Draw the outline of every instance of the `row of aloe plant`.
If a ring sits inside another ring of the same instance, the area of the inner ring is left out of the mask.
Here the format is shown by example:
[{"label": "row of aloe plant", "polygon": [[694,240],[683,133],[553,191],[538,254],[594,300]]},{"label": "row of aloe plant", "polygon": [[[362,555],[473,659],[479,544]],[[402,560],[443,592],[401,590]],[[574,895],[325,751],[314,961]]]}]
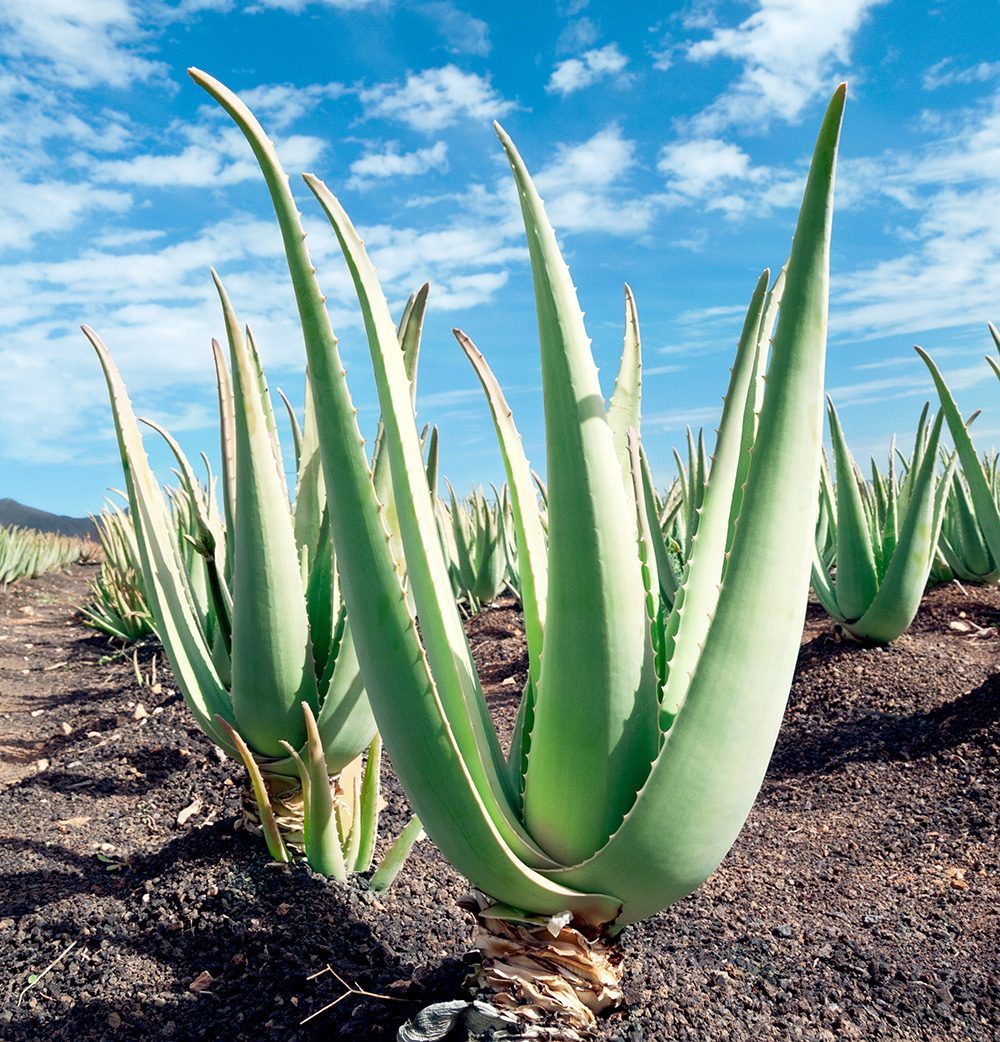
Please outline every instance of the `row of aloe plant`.
[{"label": "row of aloe plant", "polygon": [[25,525],[0,526],[0,590],[21,579],[34,578],[78,562],[93,560],[98,547],[95,541],[38,531]]}]

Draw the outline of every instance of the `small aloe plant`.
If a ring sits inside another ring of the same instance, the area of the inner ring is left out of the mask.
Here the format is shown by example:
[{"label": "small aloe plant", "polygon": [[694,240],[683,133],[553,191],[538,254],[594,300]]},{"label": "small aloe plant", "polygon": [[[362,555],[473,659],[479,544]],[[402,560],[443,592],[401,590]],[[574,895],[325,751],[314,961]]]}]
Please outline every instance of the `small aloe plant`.
[{"label": "small aloe plant", "polygon": [[[181,448],[165,429],[145,420],[166,439],[177,460],[183,485],[168,497],[161,490],[147,460],[136,417],[110,353],[96,333],[83,327],[103,366],[113,412],[146,594],[155,626],[187,704],[206,735],[227,754],[242,759],[248,773],[243,816],[249,828],[264,835],[272,857],[283,862],[302,852],[313,869],[341,880],[372,865],[379,812],[380,739],[362,681],[337,577],[311,394],[307,393],[304,429],[294,426],[297,465],[294,504],[286,484],[274,413],[259,355],[249,328],[244,337],[220,280],[213,274],[223,308],[232,372],[218,343],[213,341],[220,407],[223,513],[216,509],[215,498],[198,483]],[[419,821],[408,825],[372,881],[376,890],[388,885],[420,831]],[[412,317],[413,330],[400,336],[409,343],[417,340],[424,299]]]},{"label": "small aloe plant", "polygon": [[[780,723],[799,645],[812,553],[820,450],[833,174],[846,88],[836,91],[819,134],[790,258],[759,418],[755,415],[757,370],[768,273],[758,282],[738,350],[691,558],[672,609],[662,609],[639,460],[637,378],[622,382],[607,412],[570,275],[525,166],[506,133],[496,128],[513,172],[528,238],[539,323],[547,449],[547,546],[528,465],[502,392],[483,361],[476,363],[498,433],[514,512],[530,671],[509,757],[493,727],[451,590],[404,369],[386,302],[359,236],[335,197],[313,174],[304,178],[332,223],[357,291],[378,387],[408,585],[402,588],[333,334],[289,184],[268,138],[242,101],[211,77],[191,69],[194,79],[221,103],[245,134],[260,164],[278,217],[304,334],[326,481],[338,489],[329,511],[344,595],[366,688],[397,774],[432,839],[480,893],[480,945],[490,956],[489,984],[574,1009],[582,1024],[621,997],[615,932],[690,894],[718,866],[740,830],[758,791]],[[543,981],[518,971],[519,954],[540,949],[555,968]]]},{"label": "small aloe plant", "polygon": [[[963,578],[958,572],[968,569],[970,581],[994,582],[993,573],[1000,561],[1000,507],[995,462],[981,460],[974,446],[969,429],[972,419],[964,420],[952,394],[938,368],[925,350],[917,346],[916,351],[928,367],[938,393],[942,411],[947,421],[961,466],[961,482],[956,481],[955,498],[961,533],[953,543],[955,528],[953,522],[946,533],[949,538],[952,561],[941,545],[946,562],[956,577]],[[989,330],[995,346],[1000,350],[1000,332],[989,322]],[[987,362],[1000,379],[1000,366],[992,356],[987,356]]]},{"label": "small aloe plant", "polygon": [[[873,462],[873,480],[870,485],[861,475],[848,448],[832,401],[828,407],[836,478],[833,500],[825,481],[821,489],[821,523],[817,531],[812,585],[822,605],[844,634],[863,642],[889,643],[907,630],[916,614],[935,558],[941,525],[955,463],[953,458],[942,476],[937,473],[938,451],[943,414],[928,428],[927,405],[921,414],[914,450],[903,481],[896,484],[894,444],[890,452],[888,478],[884,478]],[[835,547],[836,577],[829,575],[830,547]]]}]

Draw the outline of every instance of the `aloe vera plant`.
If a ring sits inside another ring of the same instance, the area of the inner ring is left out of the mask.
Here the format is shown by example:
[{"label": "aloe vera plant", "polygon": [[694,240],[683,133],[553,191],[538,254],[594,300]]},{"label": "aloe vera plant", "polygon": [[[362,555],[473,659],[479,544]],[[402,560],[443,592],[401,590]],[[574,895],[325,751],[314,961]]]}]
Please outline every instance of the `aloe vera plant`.
[{"label": "aloe vera plant", "polygon": [[[835,92],[820,131],[790,257],[759,420],[752,414],[768,274],[758,282],[740,343],[692,555],[672,611],[661,611],[634,434],[616,442],[570,277],[525,166],[506,133],[496,128],[513,171],[528,237],[539,322],[547,443],[547,551],[528,466],[509,409],[485,363],[477,362],[500,440],[516,523],[530,674],[510,755],[505,757],[493,728],[451,591],[402,360],[382,290],[356,231],[333,194],[312,174],[304,178],[333,225],[358,294],[376,376],[409,587],[401,588],[332,330],[289,184],[267,135],[237,96],[201,71],[191,77],[221,103],[245,134],[263,171],[280,226],[305,339],[326,482],[337,489],[329,515],[363,677],[393,765],[429,834],[456,868],[485,896],[480,917],[484,945],[495,954],[506,944],[584,953],[601,971],[577,973],[582,961],[565,956],[563,985],[515,976],[516,953],[490,980],[514,973],[516,993],[573,996],[582,1020],[618,998],[610,935],[691,893],[717,866],[742,827],[762,780],[784,708],[800,637],[810,573],[820,450],[833,175],[846,88]],[[638,416],[638,380],[626,381],[627,410]],[[739,495],[735,481],[753,458]]]},{"label": "aloe vera plant", "polygon": [[435,508],[442,545],[445,549],[453,590],[460,606],[471,614],[476,614],[486,605],[500,596],[511,582],[517,582],[516,545],[511,538],[513,524],[505,485],[502,494],[494,488],[494,503],[490,504],[481,488],[474,488],[470,496],[461,502],[446,479],[449,496],[448,504],[435,496]]},{"label": "aloe vera plant", "polygon": [[153,632],[154,626],[146,595],[135,532],[129,515],[116,504],[109,501],[98,519],[94,519],[102,551],[99,577],[90,583],[91,601],[79,610],[85,625],[130,644]]},{"label": "aloe vera plant", "polygon": [[[923,348],[917,347],[916,351],[928,367],[938,393],[942,411],[947,421],[961,466],[961,475],[964,480],[955,491],[959,513],[965,515],[960,521],[962,528],[962,545],[950,547],[956,555],[967,547],[976,560],[969,562],[974,570],[985,577],[985,581],[993,581],[990,565],[1000,561],[1000,498],[997,493],[995,469],[980,459],[969,432],[970,420],[964,420],[952,394],[937,366]],[[994,344],[1000,351],[1000,332],[989,322],[989,330]],[[993,357],[987,355],[987,360],[996,375],[1000,378],[1000,366]],[[961,561],[955,556],[955,564],[961,568]]]},{"label": "aloe vera plant", "polygon": [[[828,403],[836,479],[832,504],[826,487],[820,489],[826,509],[820,512],[825,522],[817,531],[812,585],[822,605],[844,634],[863,642],[888,643],[902,635],[914,619],[932,567],[955,464],[953,457],[941,475],[936,472],[943,413],[929,426],[926,405],[919,421],[914,450],[902,482],[897,484],[895,473],[895,445],[890,452],[888,476],[885,480],[873,463],[873,480],[870,485],[861,475],[847,445],[833,402]],[[829,574],[830,546],[835,546],[836,579]]]},{"label": "aloe vera plant", "polygon": [[[224,512],[216,510],[214,497],[198,483],[183,452],[167,431],[149,422],[168,442],[177,460],[183,486],[166,497],[150,468],[125,386],[106,347],[94,331],[83,327],[99,358],[107,380],[149,608],[181,691],[201,728],[223,751],[244,761],[250,779],[243,796],[247,825],[265,836],[272,857],[285,862],[300,850],[314,869],[339,879],[371,867],[378,817],[381,744],[358,668],[349,622],[339,591],[311,398],[307,393],[304,429],[296,428],[297,485],[293,505],[286,485],[274,414],[260,358],[249,329],[244,337],[222,284],[216,277],[229,343],[232,374],[219,344],[213,341],[219,392]],[[375,889],[388,884],[420,830],[419,821],[408,826],[373,879]]]}]

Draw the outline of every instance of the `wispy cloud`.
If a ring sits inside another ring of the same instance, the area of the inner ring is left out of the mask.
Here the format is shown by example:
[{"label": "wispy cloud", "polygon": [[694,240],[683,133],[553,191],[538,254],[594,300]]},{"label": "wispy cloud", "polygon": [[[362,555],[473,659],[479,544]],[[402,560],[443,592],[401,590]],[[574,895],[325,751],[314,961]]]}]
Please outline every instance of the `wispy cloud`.
[{"label": "wispy cloud", "polygon": [[[91,178],[98,183],[111,183],[161,188],[204,187],[236,184],[259,177],[259,168],[246,147],[245,140],[238,131],[215,120],[213,111],[210,122],[172,127],[175,134],[188,143],[179,151],[171,153],[140,152],[127,159],[106,160],[88,164]],[[290,135],[278,140],[277,145],[284,163],[290,170],[311,168],[328,147],[326,142],[318,138],[304,135]]]},{"label": "wispy cloud", "polygon": [[299,87],[287,84],[266,84],[239,93],[241,97],[255,115],[270,128],[282,130],[312,110],[324,100],[340,98],[348,89],[341,83],[315,84]]},{"label": "wispy cloud", "polygon": [[492,47],[489,37],[489,24],[483,20],[475,17],[462,10],[451,0],[433,0],[420,4],[416,9],[418,13],[430,19],[447,42],[447,49],[455,54],[484,56],[490,53]]},{"label": "wispy cloud", "polygon": [[453,64],[409,74],[404,84],[384,83],[360,90],[359,95],[367,118],[386,118],[420,131],[433,132],[455,124],[462,118],[481,120],[497,119],[517,107],[515,102],[506,100],[492,87],[488,77],[462,71]]},{"label": "wispy cloud", "polygon": [[432,170],[442,172],[448,170],[447,143],[440,141],[429,147],[401,154],[399,142],[391,141],[384,144],[381,150],[367,152],[350,165],[351,177],[347,186],[353,188],[367,188],[376,181],[390,178],[419,176]]},{"label": "wispy cloud", "polygon": [[985,82],[1000,75],[1000,62],[981,62],[969,67],[958,69],[954,68],[954,59],[948,56],[925,71],[922,82],[925,90],[932,91],[949,85]]},{"label": "wispy cloud", "polygon": [[126,0],[101,0],[97,2],[79,2],[75,0],[41,0],[29,4],[15,0],[0,0],[0,52],[10,61],[31,60],[35,76],[79,89],[97,86],[125,87],[133,82],[166,77],[167,66],[140,54],[143,45],[150,31],[141,24],[136,5]]},{"label": "wispy cloud", "polygon": [[564,96],[612,77],[621,85],[627,84],[628,76],[623,72],[629,60],[620,50],[616,42],[600,48],[587,51],[579,57],[570,58],[559,63],[554,70],[546,87],[547,91],[560,94]]},{"label": "wispy cloud", "polygon": [[721,57],[733,59],[743,64],[743,72],[733,85],[691,120],[692,131],[709,137],[732,125],[763,128],[774,118],[789,121],[797,120],[807,105],[816,98],[827,93],[834,70],[847,66],[852,38],[872,8],[888,0],[842,0],[836,4],[825,0],[757,0],[757,10],[735,28],[715,25],[709,38],[689,44],[686,55],[690,60],[702,62]]}]

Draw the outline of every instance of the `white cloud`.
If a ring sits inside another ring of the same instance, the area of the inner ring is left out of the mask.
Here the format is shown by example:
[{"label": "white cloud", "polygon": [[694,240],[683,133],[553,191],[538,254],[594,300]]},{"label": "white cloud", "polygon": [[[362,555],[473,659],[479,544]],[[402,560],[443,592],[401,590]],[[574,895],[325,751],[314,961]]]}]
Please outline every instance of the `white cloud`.
[{"label": "white cloud", "polygon": [[629,60],[619,49],[615,42],[601,48],[588,51],[578,58],[570,58],[559,63],[554,70],[545,89],[550,92],[557,92],[564,96],[576,91],[590,86],[609,77],[617,77],[620,84],[627,83],[627,77],[622,73]]},{"label": "white cloud", "polygon": [[498,119],[516,107],[516,103],[504,100],[491,85],[489,80],[474,73],[465,73],[452,63],[442,67],[408,75],[405,84],[384,83],[360,90],[359,94],[367,118],[377,117],[394,120],[421,131],[432,132],[457,123],[462,117],[485,121]]},{"label": "white cloud", "polygon": [[134,81],[166,76],[166,66],[142,56],[141,49],[147,34],[129,0],[15,0],[0,0],[0,52],[9,59],[32,61],[35,74],[74,88],[87,88],[101,85],[124,87]]},{"label": "white cloud", "polygon": [[388,6],[389,0],[257,0],[247,8],[248,13],[253,13],[266,9],[274,9],[296,14],[303,12],[311,4],[330,7],[339,10],[355,10]]},{"label": "white cloud", "polygon": [[[169,154],[139,153],[128,159],[107,160],[88,164],[90,175],[95,181],[159,188],[208,187],[234,184],[260,177],[259,168],[239,131],[229,126],[219,127],[198,124],[176,128],[189,143],[179,153]],[[277,141],[276,146],[283,165],[288,170],[294,172],[313,167],[328,145],[319,138],[301,135],[291,135]]]},{"label": "white cloud", "polygon": [[611,124],[584,142],[576,145],[561,144],[557,146],[557,158],[534,177],[535,184],[542,193],[564,190],[576,186],[606,186],[618,181],[635,163],[635,143],[622,137],[621,128],[616,124]]},{"label": "white cloud", "polygon": [[579,52],[592,47],[600,35],[597,26],[590,18],[585,16],[572,22],[566,26],[560,35],[556,48],[563,53],[572,53]]},{"label": "white cloud", "polygon": [[888,0],[841,0],[835,4],[825,0],[757,0],[757,10],[736,28],[715,27],[710,38],[689,44],[686,57],[694,61],[706,61],[723,56],[743,63],[743,72],[734,85],[694,118],[691,125],[696,132],[710,137],[726,126],[764,127],[773,117],[794,122],[811,101],[832,92],[834,72],[848,63],[851,40],[873,7]]},{"label": "white cloud", "polygon": [[440,141],[432,146],[407,153],[400,153],[398,142],[388,142],[381,151],[367,153],[350,165],[351,177],[347,187],[365,188],[376,179],[416,176],[433,170],[444,171],[448,168],[446,142]]},{"label": "white cloud", "polygon": [[461,10],[450,0],[434,0],[421,4],[416,10],[420,14],[432,20],[441,34],[448,42],[447,49],[454,53],[465,55],[469,54],[483,56],[489,54],[492,48],[489,38],[489,27],[488,23]]},{"label": "white cloud", "polygon": [[100,189],[90,185],[53,181],[28,182],[0,170],[0,248],[17,250],[29,248],[38,235],[65,231],[73,227],[86,215],[104,212],[122,212],[130,209],[132,201],[130,195],[117,191]]},{"label": "white cloud", "polygon": [[641,235],[650,227],[657,211],[658,197],[644,197],[628,191],[621,183],[636,164],[634,142],[623,137],[621,129],[616,123],[599,131],[588,140],[575,145],[558,144],[556,158],[533,176],[535,185],[544,198],[547,215],[558,233],[601,231],[615,235]]},{"label": "white cloud", "polygon": [[953,59],[949,57],[942,60],[925,71],[922,82],[925,90],[931,91],[954,84],[965,84],[988,81],[1000,75],[1000,62],[981,62],[968,68],[960,69],[953,68]]},{"label": "white cloud", "polygon": [[[666,146],[661,150],[656,167],[666,178],[670,189],[694,198],[702,198],[718,187],[721,182],[746,179],[751,176],[751,165],[749,156],[736,145],[716,138],[704,138],[679,142]],[[763,171],[754,171],[754,176],[759,176]]]},{"label": "white cloud", "polygon": [[327,99],[340,98],[348,90],[341,83],[324,84],[315,84],[301,87],[285,84],[262,85],[239,93],[241,98],[262,123],[269,129],[283,129]]}]

